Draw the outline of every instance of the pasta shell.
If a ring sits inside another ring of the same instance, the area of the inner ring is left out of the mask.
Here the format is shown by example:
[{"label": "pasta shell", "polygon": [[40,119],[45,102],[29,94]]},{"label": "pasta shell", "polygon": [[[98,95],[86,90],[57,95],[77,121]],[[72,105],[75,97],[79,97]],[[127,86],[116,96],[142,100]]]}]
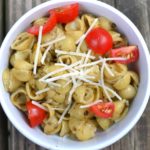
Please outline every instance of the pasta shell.
[{"label": "pasta shell", "polygon": [[16,51],[12,56],[11,54],[10,61],[11,65],[14,66],[15,62],[15,61],[22,60],[27,60],[28,59],[31,52],[31,50],[29,49],[22,51]]},{"label": "pasta shell", "polygon": [[57,38],[57,37],[61,37],[64,36],[64,32],[62,28],[58,25],[55,27],[53,27],[55,28],[51,31],[47,33],[42,36],[42,44],[49,42]]},{"label": "pasta shell", "polygon": [[86,28],[84,23],[81,19],[77,18],[75,20],[67,24],[66,23],[65,29],[67,34],[70,36],[76,41],[83,35],[86,29]]},{"label": "pasta shell", "polygon": [[113,42],[113,46],[114,48],[118,48],[123,46],[127,46],[128,44],[127,40],[124,36],[117,32],[113,31],[109,31],[110,35],[112,36]]},{"label": "pasta shell", "polygon": [[95,86],[88,84],[84,84],[86,85],[82,85],[78,87],[75,91],[73,95],[74,100],[78,103],[83,104],[87,104],[99,99],[100,95],[100,91],[98,87],[96,86]]},{"label": "pasta shell", "polygon": [[56,43],[55,44],[55,49],[61,50],[64,51],[75,51],[76,50],[76,46],[75,41],[71,36],[66,35],[66,38]]},{"label": "pasta shell", "polygon": [[69,126],[68,121],[62,121],[61,129],[59,135],[62,137],[69,133],[70,131],[70,130]]},{"label": "pasta shell", "polygon": [[114,120],[114,121],[119,119],[124,111],[126,106],[126,100],[122,100],[120,101],[116,101],[114,102],[115,108],[113,115],[112,120]]},{"label": "pasta shell", "polygon": [[103,16],[102,15],[99,19],[99,25],[100,27],[105,29],[106,30],[114,30],[116,27],[116,25],[111,21],[107,18]]},{"label": "pasta shell", "polygon": [[11,98],[12,103],[18,108],[23,111],[26,111],[26,107],[27,95],[25,89],[26,88],[19,88],[14,92],[12,93],[10,98]]},{"label": "pasta shell", "polygon": [[71,108],[69,112],[71,118],[72,117],[79,119],[83,119],[92,118],[93,116],[88,110],[87,108],[80,108],[81,104],[77,104],[75,103]]},{"label": "pasta shell", "polygon": [[53,117],[55,114],[55,110],[51,108],[53,107],[49,104],[47,103],[42,103],[43,106],[47,109],[48,113],[48,118]]},{"label": "pasta shell", "polygon": [[64,103],[66,96],[64,93],[59,93],[54,90],[55,89],[50,89],[47,93],[47,99],[51,99],[59,103]]},{"label": "pasta shell", "polygon": [[20,34],[19,34],[11,46],[11,49],[21,51],[25,50],[30,49],[32,48],[35,41],[35,36],[29,33],[25,32],[24,32]]},{"label": "pasta shell", "polygon": [[132,71],[129,71],[129,72],[131,79],[131,84],[136,85],[134,86],[138,86],[139,82],[139,77],[136,72]]},{"label": "pasta shell", "polygon": [[32,72],[28,70],[21,69],[17,69],[13,68],[12,71],[13,76],[18,80],[24,82],[26,82],[32,79]]},{"label": "pasta shell", "polygon": [[33,100],[40,101],[38,100],[43,100],[43,98],[47,95],[44,93],[37,95],[34,93],[36,92],[35,89],[32,88],[28,82],[26,84],[26,91],[29,98]]},{"label": "pasta shell", "polygon": [[26,61],[22,60],[16,60],[14,63],[14,68],[19,69],[28,70],[32,70],[33,67],[34,66]]},{"label": "pasta shell", "polygon": [[5,69],[3,73],[3,82],[5,89],[9,92],[13,92],[19,88],[22,84],[22,83],[13,76],[12,71],[13,70]]},{"label": "pasta shell", "polygon": [[121,115],[119,119],[115,120],[115,124],[116,123],[120,121],[125,118],[125,117],[127,114],[129,110],[129,109],[130,108],[126,107]]},{"label": "pasta shell", "polygon": [[[56,81],[56,83],[58,83],[60,85],[60,87],[55,87],[55,89],[57,93],[60,93],[60,94],[66,94],[69,93],[70,90],[71,90],[72,87],[72,84],[70,83],[68,85],[65,84],[68,82],[64,80],[61,80],[61,79]],[[66,85],[66,86],[65,85]],[[65,87],[64,86],[65,86]]]},{"label": "pasta shell", "polygon": [[41,90],[47,87],[47,84],[39,81],[40,80],[35,80],[35,87],[37,90]]},{"label": "pasta shell", "polygon": [[123,98],[128,100],[133,99],[136,95],[137,91],[135,87],[129,84],[125,89],[119,91],[119,95]]},{"label": "pasta shell", "polygon": [[78,58],[76,56],[66,55],[62,55],[58,57],[58,62],[63,63],[69,65],[70,65],[78,61]]},{"label": "pasta shell", "polygon": [[[37,45],[35,43],[33,50],[33,51],[30,55],[30,63],[33,64],[35,59],[36,52],[37,48]],[[41,66],[42,52],[42,51],[45,49],[41,48],[38,56],[38,61],[37,66]]]},{"label": "pasta shell", "polygon": [[89,79],[95,82],[98,82],[100,80],[100,76],[101,72],[100,74],[100,69],[98,65],[95,65],[90,68],[88,69],[90,70],[89,73],[86,74],[89,75],[93,77],[95,78],[93,79]]},{"label": "pasta shell", "polygon": [[33,22],[33,26],[41,26],[45,24],[47,22],[48,18],[46,17],[42,17],[38,19]]},{"label": "pasta shell", "polygon": [[113,121],[109,119],[104,118],[96,117],[96,121],[97,121],[99,126],[104,130],[107,130],[113,123]]},{"label": "pasta shell", "polygon": [[131,80],[130,75],[128,72],[126,74],[113,85],[117,90],[121,90],[126,88],[130,83]]},{"label": "pasta shell", "polygon": [[127,73],[127,69],[128,70],[126,65],[117,63],[112,63],[114,64],[107,64],[107,65],[111,70],[114,75],[115,76],[110,75],[110,73],[105,69],[104,68],[104,73],[105,81],[108,83],[112,84],[117,83],[115,82],[121,78],[121,77]]},{"label": "pasta shell", "polygon": [[49,135],[50,134],[55,134],[59,132],[61,128],[61,124],[58,124],[58,120],[56,116],[51,116],[53,117],[49,117],[49,118],[44,120],[42,124],[42,127],[44,131],[44,133]]},{"label": "pasta shell", "polygon": [[[81,20],[84,22],[86,29],[86,30],[90,27],[94,20],[96,18],[90,14],[85,14],[81,16]],[[98,26],[98,22],[95,26],[95,27]]]},{"label": "pasta shell", "polygon": [[78,139],[82,141],[84,141],[90,139],[95,136],[95,134],[97,127],[96,129],[96,124],[91,120],[81,120],[74,118],[70,118],[69,123],[69,127],[71,131],[77,138]]},{"label": "pasta shell", "polygon": [[[46,73],[46,74],[60,69],[64,67],[61,66],[58,66],[54,64],[53,64],[49,66],[46,66],[43,68],[43,72]],[[69,72],[65,71],[62,71],[58,73],[57,73],[51,76],[53,77],[60,76]]]}]

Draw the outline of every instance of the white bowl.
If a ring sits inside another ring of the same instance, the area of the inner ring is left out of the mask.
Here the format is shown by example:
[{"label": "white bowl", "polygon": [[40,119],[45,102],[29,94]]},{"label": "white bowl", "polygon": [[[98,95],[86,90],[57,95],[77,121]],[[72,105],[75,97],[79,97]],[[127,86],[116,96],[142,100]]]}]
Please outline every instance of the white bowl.
[{"label": "white bowl", "polygon": [[10,45],[18,34],[28,27],[31,22],[37,18],[43,16],[47,13],[49,9],[57,7],[71,3],[76,2],[76,0],[58,0],[56,1],[49,1],[38,6],[34,8],[28,12],[16,22],[7,35],[1,47],[0,54],[0,89],[1,103],[4,110],[7,116],[15,127],[25,136],[29,139],[37,144],[49,149],[70,150],[77,150],[75,149],[81,150],[85,149],[88,150],[101,149],[115,142],[128,133],[131,129],[137,122],[141,116],[145,108],[148,101],[149,96],[150,82],[150,63],[149,58],[150,58],[147,47],[142,36],[138,30],[132,22],[125,16],[120,12],[114,8],[104,3],[96,1],[86,0],[78,0],[81,6],[81,9],[85,11],[93,14],[98,16],[102,15],[107,17],[117,24],[118,29],[127,36],[128,40],[132,44],[138,45],[140,52],[140,58],[137,64],[137,66],[140,76],[140,83],[139,87],[138,92],[130,108],[129,112],[125,118],[120,122],[112,126],[111,128],[104,132],[98,132],[94,138],[88,141],[82,142],[76,141],[69,138],[62,138],[56,135],[52,135],[48,136],[43,133],[39,128],[31,129],[22,115],[19,110],[14,107],[11,103],[9,93],[6,92],[2,83],[2,73],[8,65],[9,57],[10,53],[9,48],[10,50]]}]

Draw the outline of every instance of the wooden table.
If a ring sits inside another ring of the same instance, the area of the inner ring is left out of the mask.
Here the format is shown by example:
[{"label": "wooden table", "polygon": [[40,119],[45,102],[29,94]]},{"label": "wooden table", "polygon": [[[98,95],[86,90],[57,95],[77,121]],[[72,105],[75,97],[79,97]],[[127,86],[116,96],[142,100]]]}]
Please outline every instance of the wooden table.
[{"label": "wooden table", "polygon": [[[150,4],[150,0],[103,0],[104,2],[109,4],[115,7],[120,10],[125,14],[136,24],[138,28],[141,32],[145,39],[149,48],[150,48],[150,7],[149,9]],[[134,128],[123,138],[114,144],[104,149],[107,150],[150,150],[150,102],[140,120]],[[33,7],[43,2],[47,1],[49,0],[0,0],[0,43],[1,43],[4,37],[13,24],[19,19],[22,15]],[[44,148],[38,146],[33,143],[27,139],[16,130],[9,121],[6,117],[0,105],[0,150],[44,150]]]}]

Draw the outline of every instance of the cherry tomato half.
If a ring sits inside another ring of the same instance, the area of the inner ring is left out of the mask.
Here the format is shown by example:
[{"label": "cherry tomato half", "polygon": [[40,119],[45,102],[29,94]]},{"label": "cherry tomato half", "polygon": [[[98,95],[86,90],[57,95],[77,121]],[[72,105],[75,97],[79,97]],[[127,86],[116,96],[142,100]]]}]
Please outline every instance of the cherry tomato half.
[{"label": "cherry tomato half", "polygon": [[49,11],[50,12],[54,12],[56,14],[57,20],[59,23],[67,23],[73,21],[78,16],[79,12],[79,4],[78,3],[74,3],[74,4],[69,5],[54,9]]},{"label": "cherry tomato half", "polygon": [[115,105],[111,102],[101,102],[103,103],[99,103],[90,107],[89,110],[91,112],[96,116],[98,117],[105,118],[110,118],[114,115],[113,114],[115,107]]},{"label": "cherry tomato half", "polygon": [[106,53],[111,49],[112,49],[113,43],[113,41],[111,35],[110,36],[109,32],[102,28],[97,27],[97,28],[92,29],[90,33],[87,36],[85,40],[86,40],[86,43],[88,47],[98,54],[102,55]]},{"label": "cherry tomato half", "polygon": [[26,104],[28,115],[28,117],[30,124],[31,127],[35,127],[41,124],[46,117],[47,115],[46,111],[43,109],[42,109],[39,107],[35,105],[30,101],[29,100]]},{"label": "cherry tomato half", "polygon": [[117,60],[114,62],[118,62],[123,64],[127,64],[137,61],[139,57],[139,51],[137,46],[128,46],[119,48],[116,49],[112,49],[110,52],[110,57],[122,57],[127,59],[125,60]]},{"label": "cherry tomato half", "polygon": [[[49,32],[56,26],[57,22],[55,13],[51,13],[50,16],[47,21],[43,26],[42,34],[45,34]],[[33,26],[29,28],[28,27],[27,32],[32,34],[38,36],[39,32],[39,28],[41,27],[38,26]]]}]

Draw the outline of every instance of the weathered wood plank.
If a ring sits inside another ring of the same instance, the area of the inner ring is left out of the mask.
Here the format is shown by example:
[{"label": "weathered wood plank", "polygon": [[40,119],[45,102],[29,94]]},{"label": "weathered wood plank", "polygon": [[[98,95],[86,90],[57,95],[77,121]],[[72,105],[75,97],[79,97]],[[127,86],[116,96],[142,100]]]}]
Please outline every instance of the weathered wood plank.
[{"label": "weathered wood plank", "polygon": [[3,30],[4,20],[3,7],[4,4],[3,1],[0,1],[0,46],[3,39],[4,34]]},{"label": "weathered wood plank", "polygon": [[[149,10],[147,3],[147,1],[150,5],[149,0],[126,0],[127,1],[120,0],[116,0],[116,7],[129,17],[134,23],[138,28],[142,34],[149,48],[150,48],[150,34],[149,36],[150,30],[147,10]],[[140,120],[130,133],[123,138],[123,139],[119,141],[120,143],[120,149],[123,150],[129,149],[132,150],[132,149],[137,150],[148,150],[150,147],[150,143],[147,141],[150,141],[150,128],[149,123],[150,125],[150,119],[148,115],[149,115],[150,111],[150,103],[149,103],[146,110],[145,111]],[[114,148],[115,144],[111,148],[115,150],[117,148]]]},{"label": "weathered wood plank", "polygon": [[[8,136],[7,123],[7,119],[1,107],[1,104],[0,106],[0,149],[6,150],[7,148],[8,150]],[[4,29],[5,31],[4,26],[4,17],[5,15],[3,11],[4,9],[4,5],[3,1],[0,1],[0,45],[1,45],[4,35]]]}]

